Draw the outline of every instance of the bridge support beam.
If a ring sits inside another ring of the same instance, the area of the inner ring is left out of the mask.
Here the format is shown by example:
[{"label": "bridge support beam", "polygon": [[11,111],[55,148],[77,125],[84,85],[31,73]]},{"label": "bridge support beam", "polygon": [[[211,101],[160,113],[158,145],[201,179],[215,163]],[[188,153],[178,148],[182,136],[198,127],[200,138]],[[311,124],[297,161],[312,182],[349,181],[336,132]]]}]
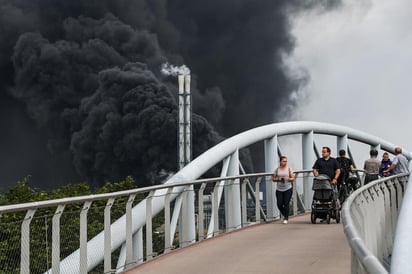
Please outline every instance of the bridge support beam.
[{"label": "bridge support beam", "polygon": [[346,135],[340,136],[337,137],[337,154],[339,157],[339,152],[342,148],[343,149],[347,152],[348,152],[348,138],[347,133]]},{"label": "bridge support beam", "polygon": [[[241,213],[240,190],[240,179],[226,181],[225,186],[225,190],[226,218],[226,229],[229,231],[241,228]],[[228,168],[228,176],[239,176],[239,151],[237,150],[231,155]]]},{"label": "bridge support beam", "polygon": [[194,200],[194,189],[193,185],[191,185],[186,187],[182,194],[183,197],[182,202],[182,206],[180,222],[180,231],[181,235],[180,240],[180,246],[184,247],[193,243],[196,241],[195,217]]},{"label": "bridge support beam", "polygon": [[[278,160],[278,136],[276,135],[271,138],[264,141],[265,163],[265,172],[274,172],[274,170],[277,166]],[[270,177],[267,177],[265,185],[266,193],[265,198],[266,196],[267,218],[269,220],[273,220],[280,215],[279,211],[276,206],[276,200],[275,191],[276,183],[274,183]]]},{"label": "bridge support beam", "polygon": [[[304,170],[311,170],[313,165],[313,161],[312,157],[313,153],[314,134],[313,131],[308,132],[310,133],[306,133],[302,135],[302,165]],[[313,193],[312,186],[313,183],[311,179],[310,181],[310,176],[311,175],[307,174],[303,176],[303,188],[304,200],[305,208],[307,211],[311,209],[311,205],[313,197]]]}]

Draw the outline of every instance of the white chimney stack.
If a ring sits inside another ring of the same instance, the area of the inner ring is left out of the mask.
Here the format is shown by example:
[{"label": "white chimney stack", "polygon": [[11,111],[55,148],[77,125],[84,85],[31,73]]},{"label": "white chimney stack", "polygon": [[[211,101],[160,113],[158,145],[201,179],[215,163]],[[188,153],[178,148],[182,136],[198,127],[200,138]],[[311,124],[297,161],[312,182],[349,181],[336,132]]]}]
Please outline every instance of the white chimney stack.
[{"label": "white chimney stack", "polygon": [[184,75],[180,74],[178,76],[178,83],[179,87],[178,94],[178,170],[182,169],[185,165],[185,158],[186,160],[185,153],[185,137],[186,139],[185,130],[185,82]]},{"label": "white chimney stack", "polygon": [[192,152],[191,145],[192,141],[191,132],[191,103],[190,82],[191,78],[190,74],[179,74],[178,77],[179,88],[178,99],[178,105],[179,109],[178,114],[178,164],[179,170],[181,169],[191,161]]},{"label": "white chimney stack", "polygon": [[191,105],[191,97],[190,84],[191,78],[190,74],[186,74],[184,78],[185,80],[185,113],[186,111],[185,117],[186,121],[185,126],[186,142],[185,146],[186,150],[185,157],[185,164],[187,164],[191,161],[192,155],[192,148],[191,144],[192,144],[191,119],[192,108]]}]

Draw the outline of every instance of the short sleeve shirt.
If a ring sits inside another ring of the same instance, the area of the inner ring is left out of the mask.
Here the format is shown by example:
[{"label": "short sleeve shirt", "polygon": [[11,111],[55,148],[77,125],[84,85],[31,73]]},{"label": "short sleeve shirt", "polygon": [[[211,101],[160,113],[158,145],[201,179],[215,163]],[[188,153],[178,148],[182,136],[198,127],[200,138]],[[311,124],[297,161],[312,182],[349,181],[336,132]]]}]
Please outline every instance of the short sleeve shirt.
[{"label": "short sleeve shirt", "polygon": [[393,171],[394,174],[407,173],[409,172],[408,166],[408,162],[407,158],[403,155],[401,154],[397,154],[393,159],[392,163],[396,165]]},{"label": "short sleeve shirt", "polygon": [[330,177],[331,181],[335,176],[335,174],[336,170],[340,168],[338,161],[334,158],[331,157],[327,160],[323,159],[325,158],[320,158],[316,160],[314,166],[313,164],[313,169],[317,169],[319,173],[320,174],[324,174]]}]

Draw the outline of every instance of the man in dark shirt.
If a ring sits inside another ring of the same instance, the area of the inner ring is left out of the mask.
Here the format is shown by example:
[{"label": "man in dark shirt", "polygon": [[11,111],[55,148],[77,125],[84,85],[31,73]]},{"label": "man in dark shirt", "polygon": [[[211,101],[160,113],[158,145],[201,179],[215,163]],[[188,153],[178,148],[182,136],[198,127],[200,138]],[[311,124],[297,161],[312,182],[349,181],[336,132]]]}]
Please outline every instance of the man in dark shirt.
[{"label": "man in dark shirt", "polygon": [[337,191],[337,181],[339,177],[340,173],[340,167],[338,161],[334,158],[330,157],[331,151],[329,147],[322,147],[322,158],[317,159],[313,166],[313,175],[316,177],[321,174],[328,175],[331,180],[332,185],[333,193],[332,197],[333,203],[332,202],[333,209],[338,209],[341,207],[337,201],[338,192]]},{"label": "man in dark shirt", "polygon": [[332,185],[336,185],[337,183],[337,179],[339,178],[340,172],[340,168],[339,164],[335,158],[331,157],[330,156],[331,151],[329,147],[323,147],[322,150],[322,158],[317,159],[313,166],[313,174],[316,178],[319,174],[324,174],[330,177]]},{"label": "man in dark shirt", "polygon": [[338,189],[339,191],[341,187],[343,183],[343,182],[347,182],[347,180],[351,171],[355,170],[354,169],[353,163],[351,159],[346,157],[346,151],[343,149],[342,148],[339,152],[339,157],[336,158],[337,162],[338,161],[340,168],[340,175],[338,179]]}]

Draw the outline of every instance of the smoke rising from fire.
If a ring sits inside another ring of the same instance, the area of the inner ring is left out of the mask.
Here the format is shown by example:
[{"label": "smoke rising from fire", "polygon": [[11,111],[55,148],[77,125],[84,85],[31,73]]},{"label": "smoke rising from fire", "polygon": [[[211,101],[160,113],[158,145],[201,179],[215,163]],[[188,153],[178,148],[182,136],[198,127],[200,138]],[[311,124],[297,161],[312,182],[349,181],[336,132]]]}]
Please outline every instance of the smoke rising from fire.
[{"label": "smoke rising from fire", "polygon": [[290,79],[282,69],[281,56],[293,49],[293,40],[290,36],[286,9],[289,5],[300,6],[287,1],[263,1],[258,4],[254,1],[176,1],[118,0],[80,1],[76,0],[52,2],[44,0],[21,1],[17,0],[0,0],[0,108],[2,136],[0,140],[3,164],[0,171],[2,184],[8,186],[30,173],[33,181],[41,187],[81,180],[100,183],[104,180],[117,180],[129,175],[136,176],[142,185],[155,182],[159,171],[176,171],[176,104],[177,82],[170,65],[163,65],[170,75],[162,74],[162,64],[169,62],[181,68],[184,64],[191,68],[192,74],[193,122],[193,157],[224,138],[253,127],[275,121],[272,114],[282,106],[291,103],[289,96],[300,84],[300,79]]},{"label": "smoke rising from fire", "polygon": [[161,72],[166,75],[170,75],[174,76],[181,75],[186,75],[190,74],[190,69],[185,65],[183,65],[179,67],[168,63],[164,63],[161,67]]}]

